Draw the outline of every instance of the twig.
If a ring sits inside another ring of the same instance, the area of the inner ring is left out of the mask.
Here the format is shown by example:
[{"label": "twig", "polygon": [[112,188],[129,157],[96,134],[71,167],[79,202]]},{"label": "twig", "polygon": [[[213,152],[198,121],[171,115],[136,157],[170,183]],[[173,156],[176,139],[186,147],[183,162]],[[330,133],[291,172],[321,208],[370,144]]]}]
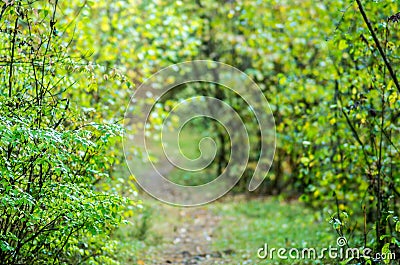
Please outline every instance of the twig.
[{"label": "twig", "polygon": [[[44,85],[45,69],[46,61],[46,57],[48,53],[52,39],[52,36],[54,32],[55,28],[56,21],[55,20],[56,11],[57,11],[58,0],[56,0],[54,4],[54,7],[52,15],[50,22],[50,29],[49,33],[46,47],[45,51],[43,55],[42,76],[41,79],[42,86]],[[44,88],[42,87],[42,90],[40,92],[40,100],[42,100],[43,96]]]},{"label": "twig", "polygon": [[389,71],[391,77],[398,91],[400,92],[400,85],[396,75],[391,65],[384,52],[375,32],[366,14],[362,4],[360,0],[356,0],[358,6],[363,19],[367,26],[371,34],[380,54],[386,66]]},{"label": "twig", "polygon": [[13,81],[12,83],[13,75],[13,67],[15,52],[16,36],[17,34],[19,17],[18,15],[15,21],[13,34],[12,43],[11,54],[9,78],[9,85],[8,96],[11,97],[12,95],[12,91]]}]

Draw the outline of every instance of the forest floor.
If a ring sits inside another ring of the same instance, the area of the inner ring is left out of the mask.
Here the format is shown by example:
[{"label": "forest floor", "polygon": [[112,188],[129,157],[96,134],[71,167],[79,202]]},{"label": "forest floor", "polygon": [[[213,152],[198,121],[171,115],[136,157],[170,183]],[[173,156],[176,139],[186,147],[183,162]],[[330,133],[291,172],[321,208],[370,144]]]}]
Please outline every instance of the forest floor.
[{"label": "forest floor", "polygon": [[275,198],[263,198],[249,199],[244,196],[227,196],[213,203],[204,206],[189,208],[185,208],[167,205],[143,195],[144,211],[140,216],[135,218],[133,225],[122,227],[118,234],[120,240],[126,242],[125,247],[131,253],[137,253],[133,256],[123,256],[122,264],[154,265],[175,264],[184,265],[207,264],[336,264],[326,260],[279,260],[278,258],[262,260],[257,257],[257,250],[267,244],[269,248],[296,248],[313,247],[319,249],[330,246],[336,246],[336,238],[333,231],[324,214],[312,210],[297,201],[289,202]]},{"label": "forest floor", "polygon": [[[242,195],[227,195],[214,202],[199,207],[180,207],[168,205],[156,200],[143,192],[139,192],[138,198],[142,200],[143,208],[141,213],[133,217],[130,224],[122,226],[113,237],[122,242],[119,257],[121,264],[156,265],[175,264],[179,265],[212,264],[335,264],[325,260],[280,260],[276,258],[264,260],[258,258],[257,251],[266,244],[271,248],[302,248],[307,247],[322,248],[337,244],[331,224],[329,222],[329,212],[313,210],[298,201],[287,201],[281,198],[252,198]],[[188,177],[184,172],[174,171],[171,167],[166,166],[161,168],[163,175],[167,175],[176,183]],[[183,149],[195,157],[198,150],[193,150],[193,140],[195,135],[183,136]]]},{"label": "forest floor", "polygon": [[215,229],[218,227],[221,217],[215,214],[206,207],[186,208],[179,208],[171,206],[153,206],[153,211],[158,213],[153,217],[156,218],[162,216],[163,222],[156,222],[153,226],[152,232],[162,236],[163,244],[161,248],[157,248],[155,253],[149,252],[143,258],[144,264],[153,264],[157,265],[172,264],[192,265],[197,264],[225,264],[223,258],[224,253],[229,254],[230,250],[224,252],[214,251],[212,245],[215,234]]}]

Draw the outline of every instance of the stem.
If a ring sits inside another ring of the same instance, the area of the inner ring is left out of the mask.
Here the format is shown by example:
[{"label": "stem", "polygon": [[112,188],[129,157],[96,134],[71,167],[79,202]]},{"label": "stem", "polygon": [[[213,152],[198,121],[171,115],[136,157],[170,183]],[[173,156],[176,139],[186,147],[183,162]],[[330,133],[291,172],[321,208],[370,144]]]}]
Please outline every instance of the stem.
[{"label": "stem", "polygon": [[364,248],[366,248],[367,244],[367,218],[366,207],[364,204],[363,209],[363,216],[364,220],[362,221],[364,221],[363,225],[364,229],[363,233],[364,241]]},{"label": "stem", "polygon": [[396,75],[388,59],[385,54],[381,45],[373,28],[370,21],[369,20],[362,5],[361,0],[356,0],[358,6],[363,19],[367,26],[375,43],[382,58],[386,66],[395,85],[398,91],[400,92],[400,85]]},{"label": "stem", "polygon": [[12,83],[13,75],[13,67],[15,52],[16,34],[17,34],[18,24],[19,17],[17,15],[14,26],[12,42],[11,55],[10,67],[9,74],[9,85],[8,96],[11,97],[12,95],[12,91],[13,81]]},{"label": "stem", "polygon": [[55,22],[55,17],[57,10],[58,0],[56,0],[54,4],[54,7],[52,15],[50,22],[50,29],[47,42],[47,47],[46,45],[45,51],[43,55],[42,70],[42,75],[41,80],[42,90],[40,91],[40,95],[39,99],[42,100],[44,95],[43,93],[44,91],[44,81],[45,73],[46,57],[48,53],[52,39],[52,36],[55,29],[55,25],[56,21]]},{"label": "stem", "polygon": [[382,227],[382,196],[381,192],[382,186],[381,172],[382,168],[382,150],[383,140],[384,134],[383,136],[384,116],[384,110],[385,104],[384,95],[384,91],[382,91],[382,97],[381,102],[382,100],[381,122],[380,140],[379,145],[379,155],[377,165],[378,174],[377,175],[377,193],[376,191],[377,199],[377,216],[378,220],[376,226],[376,233],[377,241],[379,249],[382,247],[381,233]]}]

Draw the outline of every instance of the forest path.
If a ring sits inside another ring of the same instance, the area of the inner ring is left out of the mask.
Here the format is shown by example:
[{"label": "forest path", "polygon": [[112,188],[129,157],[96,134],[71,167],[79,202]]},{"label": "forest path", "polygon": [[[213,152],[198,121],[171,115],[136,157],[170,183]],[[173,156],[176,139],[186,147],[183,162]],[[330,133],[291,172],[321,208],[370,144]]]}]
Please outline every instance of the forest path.
[{"label": "forest path", "polygon": [[[232,250],[225,250],[221,252],[213,250],[212,246],[215,240],[214,233],[222,218],[208,205],[192,207],[173,206],[157,200],[145,192],[142,188],[138,187],[141,192],[141,197],[145,204],[145,208],[151,209],[151,233],[157,236],[157,241],[156,246],[145,251],[144,256],[139,257],[139,262],[136,264],[157,265],[175,264],[180,265],[197,265],[227,264],[223,256],[232,254]],[[151,190],[158,189],[163,191],[164,198],[168,201],[175,201],[175,198],[181,198],[177,201],[191,201],[183,195],[177,193],[164,183],[157,181],[154,170],[150,170],[143,168],[141,173],[142,179],[148,179],[147,187]],[[165,177],[174,174],[175,167],[161,155],[161,150],[158,150],[157,156],[160,160],[156,163],[156,167],[160,175]],[[186,149],[190,149],[197,146],[193,145],[193,134],[189,134],[186,140]],[[139,134],[135,136],[141,140],[143,135]],[[144,97],[142,94],[137,97]],[[156,146],[152,150],[157,150]]]},{"label": "forest path", "polygon": [[152,228],[162,237],[163,245],[157,248],[157,253],[153,253],[150,257],[146,257],[145,264],[155,264],[159,265],[172,264],[188,265],[203,264],[224,264],[222,255],[230,253],[223,253],[212,251],[212,246],[214,238],[214,230],[218,225],[221,218],[206,207],[182,208],[166,205],[156,205],[153,214],[154,218],[159,218],[165,220],[161,223],[157,222],[158,227]]},{"label": "forest path", "polygon": [[[212,245],[214,240],[214,232],[222,218],[211,209],[208,205],[192,207],[185,207],[168,205],[147,195],[143,194],[143,199],[151,205],[152,218],[155,223],[151,230],[161,238],[160,245],[153,251],[148,252],[148,256],[143,258],[144,264],[160,265],[171,264],[184,265],[211,264],[225,264],[223,257],[226,254],[231,254],[230,250],[220,252],[213,251]],[[167,175],[173,173],[173,167],[166,163],[161,167],[162,175]],[[165,187],[164,191],[170,196],[178,196],[180,195],[174,194]]]}]

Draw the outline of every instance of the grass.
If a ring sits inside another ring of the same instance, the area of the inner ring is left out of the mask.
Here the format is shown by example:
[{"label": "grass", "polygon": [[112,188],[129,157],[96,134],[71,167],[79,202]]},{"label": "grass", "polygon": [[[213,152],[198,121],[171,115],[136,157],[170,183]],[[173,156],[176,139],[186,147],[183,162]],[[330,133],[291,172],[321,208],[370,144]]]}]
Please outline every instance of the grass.
[{"label": "grass", "polygon": [[[269,248],[294,248],[301,249],[307,247],[313,247],[318,250],[324,247],[336,246],[336,239],[328,223],[322,220],[320,216],[299,202],[283,202],[273,198],[248,200],[244,197],[236,197],[228,196],[220,200],[202,207],[213,214],[219,216],[221,220],[214,231],[211,249],[216,252],[223,253],[223,264],[335,264],[325,260],[286,260],[278,259],[275,252],[275,258],[262,260],[257,257],[257,250],[267,244]],[[169,240],[174,230],[193,220],[182,218],[180,208],[162,204],[162,203],[149,198],[144,203],[145,212],[134,218],[133,224],[124,226],[114,235],[123,242],[120,260],[122,264],[138,264],[142,261],[146,264],[151,264],[152,259],[162,254],[171,244]]]},{"label": "grass", "polygon": [[233,250],[235,254],[227,257],[228,264],[327,264],[326,261],[313,260],[292,260],[294,259],[282,260],[277,259],[271,260],[262,260],[257,257],[257,250],[267,244],[269,249],[274,248],[295,248],[299,249],[312,247],[318,249],[330,246],[328,245],[336,246],[336,239],[333,235],[331,227],[319,214],[312,211],[299,202],[284,202],[271,198],[266,199],[230,201],[228,197],[224,202],[220,202],[212,206],[214,212],[220,214],[222,218],[219,226],[216,231],[216,236],[217,240],[214,244],[215,249],[220,251]]},{"label": "grass", "polygon": [[[224,198],[202,207],[207,211],[220,217],[220,221],[214,232],[211,248],[218,253],[223,253],[223,264],[336,264],[326,260],[280,260],[276,258],[272,260],[268,259],[262,260],[257,257],[257,250],[267,244],[269,248],[294,248],[301,249],[307,247],[313,247],[317,249],[336,245],[336,238],[330,226],[319,212],[315,212],[297,201],[287,202],[273,198],[248,200],[244,197],[225,196]],[[152,259],[160,255],[172,243],[167,240],[176,229],[191,221],[181,217],[181,208],[165,205],[141,193],[143,204],[143,211],[133,218],[131,224],[123,226],[114,234],[114,238],[122,242],[119,246],[120,252],[118,259],[123,264],[153,264]],[[180,139],[180,147],[186,156],[193,159],[200,155],[198,144],[202,137],[198,133],[194,133],[189,130],[183,130]],[[188,185],[197,185],[210,180],[210,176],[204,175],[204,173],[190,173],[176,169],[171,172],[169,178],[176,183]]]}]

